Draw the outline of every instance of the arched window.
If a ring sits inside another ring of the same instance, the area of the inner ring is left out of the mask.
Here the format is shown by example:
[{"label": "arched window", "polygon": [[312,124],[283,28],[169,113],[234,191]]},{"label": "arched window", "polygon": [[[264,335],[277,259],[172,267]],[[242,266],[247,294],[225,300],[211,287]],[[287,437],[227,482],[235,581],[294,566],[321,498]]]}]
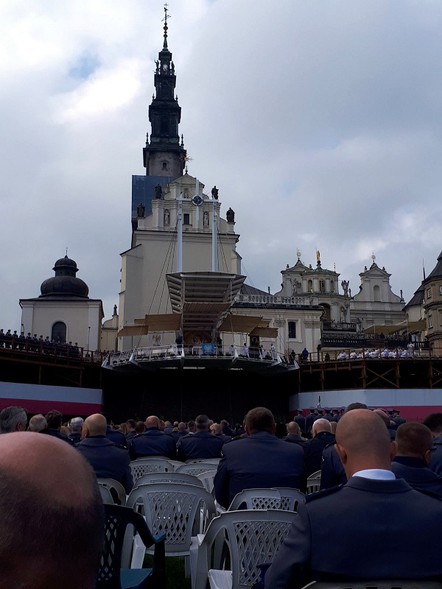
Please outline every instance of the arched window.
[{"label": "arched window", "polygon": [[66,341],[66,330],[67,332],[66,324],[63,322],[56,322],[52,327],[51,339],[53,342],[60,343],[65,343]]},{"label": "arched window", "polygon": [[380,291],[380,287],[377,285],[375,285],[373,289],[374,302],[375,301],[381,301]]},{"label": "arched window", "polygon": [[310,278],[308,281],[308,292],[313,292],[313,282]]}]

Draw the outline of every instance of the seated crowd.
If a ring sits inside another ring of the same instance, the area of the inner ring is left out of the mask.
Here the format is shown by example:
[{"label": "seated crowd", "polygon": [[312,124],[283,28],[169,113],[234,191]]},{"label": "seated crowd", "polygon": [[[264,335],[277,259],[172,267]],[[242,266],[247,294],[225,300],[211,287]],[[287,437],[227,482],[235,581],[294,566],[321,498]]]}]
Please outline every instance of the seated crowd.
[{"label": "seated crowd", "polygon": [[[76,501],[89,497],[83,508],[88,509],[98,501],[85,472],[94,472],[97,478],[110,478],[120,481],[128,494],[134,486],[130,465],[131,461],[147,456],[161,456],[180,461],[220,458],[214,480],[214,495],[219,505],[227,509],[236,493],[248,488],[291,487],[307,493],[307,476],[321,471],[321,491],[307,495],[305,505],[299,506],[299,517],[265,575],[264,586],[270,588],[300,588],[312,580],[395,578],[442,579],[442,564],[438,556],[438,540],[442,517],[442,413],[431,414],[421,423],[404,421],[397,411],[372,410],[362,403],[353,403],[343,410],[311,409],[307,417],[301,411],[285,426],[285,436],[278,436],[274,414],[266,407],[255,407],[247,413],[242,424],[231,428],[226,419],[214,423],[205,413],[188,422],[165,421],[152,414],[143,421],[130,419],[116,427],[101,413],[75,418],[64,424],[62,415],[57,409],[28,418],[25,408],[13,406],[4,408],[0,413],[0,434],[14,434],[11,443],[11,453],[15,443],[25,457],[25,465],[16,467],[18,481],[30,479],[32,472],[49,464],[55,469],[62,461],[64,472],[70,459],[75,467],[67,476],[67,480],[84,471],[77,491],[62,497],[58,484],[35,484],[39,493],[46,492],[45,501],[54,493],[54,508],[76,513]],[[10,465],[7,438],[0,436],[5,448],[0,461],[0,467]],[[35,568],[52,581],[49,564],[42,558]],[[96,547],[102,537],[96,529],[87,543]],[[91,571],[98,555],[92,550],[85,561]],[[85,526],[102,525],[101,510]],[[56,587],[56,582],[31,585],[23,581],[22,587]],[[15,517],[17,522],[20,501],[30,500],[17,492]],[[6,548],[0,540],[0,564],[5,560]],[[51,451],[51,462],[41,457],[45,451]],[[65,504],[71,494],[75,496],[68,508]],[[10,568],[16,575],[18,566],[12,562]],[[72,523],[73,537],[79,532]],[[28,440],[31,451],[24,449]],[[82,586],[94,587],[86,581]]]}]

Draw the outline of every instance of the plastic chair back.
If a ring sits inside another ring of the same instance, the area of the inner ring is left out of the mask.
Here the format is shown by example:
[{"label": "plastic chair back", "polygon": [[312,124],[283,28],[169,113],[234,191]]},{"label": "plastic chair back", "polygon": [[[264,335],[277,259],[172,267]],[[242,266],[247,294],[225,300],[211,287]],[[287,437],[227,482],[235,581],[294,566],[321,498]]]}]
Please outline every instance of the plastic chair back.
[{"label": "plastic chair back", "polygon": [[[259,565],[263,563],[271,563],[287,534],[294,520],[298,516],[295,512],[267,509],[269,510],[249,510],[227,511],[214,518],[210,523],[198,547],[193,553],[191,560],[192,565],[192,589],[205,589],[208,577],[210,582],[210,586],[219,588],[229,586],[233,589],[247,589],[252,587],[260,581],[261,571]],[[229,554],[230,570],[225,569],[226,560],[225,553],[226,548]]]},{"label": "plastic chair back", "polygon": [[134,483],[135,484],[138,478],[143,475],[152,472],[172,472],[175,470],[173,465],[168,461],[166,457],[143,457],[131,461],[130,466]]},{"label": "plastic chair back", "polygon": [[105,486],[101,485],[99,485],[99,489],[101,497],[103,501],[103,503],[110,504],[115,504],[114,498],[109,488]]},{"label": "plastic chair back", "polygon": [[307,494],[318,491],[320,490],[321,476],[321,470],[318,470],[311,474],[307,477],[307,491],[306,489]]},{"label": "plastic chair back", "polygon": [[154,472],[145,474],[138,478],[135,484],[137,487],[143,484],[158,483],[162,482],[169,483],[176,483],[191,484],[203,487],[202,481],[197,477],[193,475],[185,473],[178,472],[172,471],[174,472]]},{"label": "plastic chair back", "polygon": [[216,514],[215,504],[213,496],[202,487],[194,485],[170,483],[153,483],[133,488],[127,499],[127,505],[143,514],[149,527],[155,535],[165,532],[166,536],[165,550],[167,556],[185,556],[189,555],[192,535],[204,532],[209,522]]},{"label": "plastic chair back", "polygon": [[96,478],[100,488],[100,493],[102,487],[107,488],[110,492],[114,503],[116,504],[125,506],[126,502],[126,491],[123,485],[118,481],[114,479],[110,478]]},{"label": "plastic chair back", "polygon": [[235,510],[252,509],[281,509],[281,496],[279,490],[272,488],[249,488],[251,489],[246,489],[236,494],[228,508],[229,511]]},{"label": "plastic chair back", "polygon": [[205,489],[209,492],[213,494],[214,490],[214,478],[216,473],[216,469],[209,469],[211,470],[207,470],[192,476],[196,476],[202,483]]},{"label": "plastic chair back", "polygon": [[[116,505],[105,504],[105,532],[104,545],[96,581],[96,589],[122,589],[122,587],[130,587],[134,589],[145,587],[148,578],[152,580],[152,586],[164,589],[166,585],[165,566],[165,535],[152,535],[143,517],[127,507]],[[145,547],[152,547],[153,563],[151,568],[141,569],[128,569],[122,568],[122,555],[128,526],[137,532]]]},{"label": "plastic chair back", "polygon": [[216,473],[217,467],[217,463],[205,461],[201,461],[184,463],[180,466],[176,468],[176,472],[185,473],[191,474],[196,476],[198,474],[212,470]]},{"label": "plastic chair back", "polygon": [[287,487],[274,487],[279,491],[281,498],[281,504],[280,509],[297,512],[299,504],[302,504],[306,502],[305,494],[298,489]]}]

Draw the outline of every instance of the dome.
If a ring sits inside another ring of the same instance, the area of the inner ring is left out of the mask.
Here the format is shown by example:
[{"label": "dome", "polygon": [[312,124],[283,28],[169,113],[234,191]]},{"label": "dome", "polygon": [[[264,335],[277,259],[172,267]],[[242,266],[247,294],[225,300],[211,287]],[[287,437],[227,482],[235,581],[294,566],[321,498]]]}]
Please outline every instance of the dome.
[{"label": "dome", "polygon": [[88,298],[89,289],[86,283],[82,280],[76,277],[78,270],[76,262],[66,256],[56,261],[54,265],[55,276],[44,281],[41,285],[40,289],[41,293],[40,297],[47,297],[51,296],[62,297],[75,297]]}]

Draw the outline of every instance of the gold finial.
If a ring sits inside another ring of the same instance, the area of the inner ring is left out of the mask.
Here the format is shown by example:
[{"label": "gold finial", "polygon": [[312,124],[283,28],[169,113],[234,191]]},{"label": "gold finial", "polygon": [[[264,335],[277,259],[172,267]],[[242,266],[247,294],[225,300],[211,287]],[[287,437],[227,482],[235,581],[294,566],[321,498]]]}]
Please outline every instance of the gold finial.
[{"label": "gold finial", "polygon": [[376,257],[373,251],[371,256],[372,260],[374,264],[375,262]]},{"label": "gold finial", "polygon": [[299,248],[298,247],[296,254],[297,252],[297,257],[299,261],[301,257],[301,252]]}]

